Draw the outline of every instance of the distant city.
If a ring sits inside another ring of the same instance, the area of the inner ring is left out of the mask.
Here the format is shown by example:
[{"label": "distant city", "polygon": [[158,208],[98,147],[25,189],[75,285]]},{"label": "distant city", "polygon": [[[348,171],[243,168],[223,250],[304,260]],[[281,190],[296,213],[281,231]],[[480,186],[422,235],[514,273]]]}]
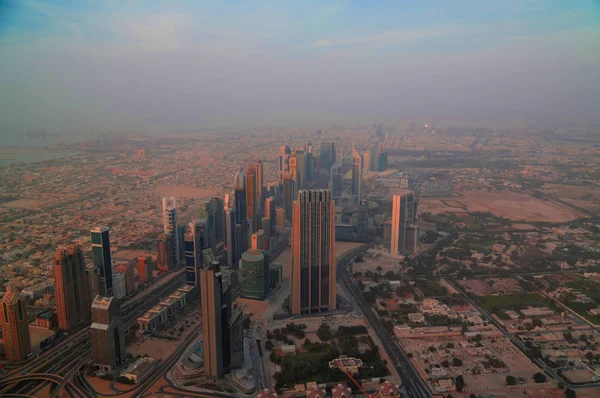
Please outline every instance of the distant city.
[{"label": "distant city", "polygon": [[600,141],[566,131],[550,136],[534,133],[412,124],[387,128],[381,124],[366,127],[331,126],[316,130],[293,130],[294,142],[281,142],[281,132],[254,133],[237,137],[97,139],[63,147],[74,155],[31,163],[13,163],[0,169],[2,227],[0,231],[1,341],[1,395],[82,396],[163,394],[185,396],[319,396],[347,397],[351,395],[428,397],[453,394],[484,396],[514,391],[597,391],[600,362],[600,276],[599,209]]}]

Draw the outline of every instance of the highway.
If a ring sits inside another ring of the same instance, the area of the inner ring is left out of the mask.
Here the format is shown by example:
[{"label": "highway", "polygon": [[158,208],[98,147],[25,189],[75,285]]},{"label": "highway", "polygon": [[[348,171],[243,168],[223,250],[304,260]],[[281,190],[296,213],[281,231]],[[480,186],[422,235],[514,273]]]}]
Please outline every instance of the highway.
[{"label": "highway", "polygon": [[[25,365],[9,373],[6,378],[12,381],[11,376],[37,374],[54,374],[60,377],[70,371],[76,366],[84,366],[90,358],[91,352],[90,330],[87,325]],[[134,297],[124,302],[121,310],[123,321],[127,330],[135,326],[138,317],[142,315],[154,306],[165,296],[178,289],[184,278],[183,270],[177,270],[175,276],[165,283],[153,285],[152,294],[144,293],[138,298]],[[0,395],[9,393],[32,392],[39,391],[48,380],[32,379],[18,379],[18,383],[0,385]]]},{"label": "highway", "polygon": [[432,395],[419,375],[412,365],[404,352],[397,342],[394,336],[387,331],[370,305],[364,298],[361,291],[351,280],[347,272],[346,267],[356,255],[367,250],[375,246],[375,244],[367,244],[343,254],[337,261],[337,280],[346,290],[349,294],[349,298],[361,312],[375,331],[389,357],[394,363],[402,380],[403,386],[409,398],[430,398]]}]

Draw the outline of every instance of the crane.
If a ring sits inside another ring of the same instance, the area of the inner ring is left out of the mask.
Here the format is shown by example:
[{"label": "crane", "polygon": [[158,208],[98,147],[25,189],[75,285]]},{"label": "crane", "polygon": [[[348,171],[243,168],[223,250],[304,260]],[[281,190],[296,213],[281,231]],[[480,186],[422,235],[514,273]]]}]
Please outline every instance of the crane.
[{"label": "crane", "polygon": [[343,365],[339,365],[339,369],[343,371],[345,374],[358,388],[363,394],[365,397],[369,398],[373,398],[373,396],[372,395],[368,395],[360,384],[356,381],[352,375]]}]

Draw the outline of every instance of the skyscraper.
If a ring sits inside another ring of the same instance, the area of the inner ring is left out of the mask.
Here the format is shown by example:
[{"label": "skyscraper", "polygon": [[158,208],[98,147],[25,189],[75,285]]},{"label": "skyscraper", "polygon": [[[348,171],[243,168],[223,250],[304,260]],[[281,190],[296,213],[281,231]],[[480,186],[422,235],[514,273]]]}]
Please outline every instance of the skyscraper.
[{"label": "skyscraper", "polygon": [[[289,174],[292,179],[296,181],[297,187],[299,182],[298,172],[299,174],[298,167],[296,153],[295,149],[290,156],[289,159]],[[284,173],[284,180],[283,184],[285,185],[285,181],[286,176]],[[284,187],[284,196],[285,196],[285,186]],[[284,197],[284,201],[285,201],[285,197]]]},{"label": "skyscraper", "polygon": [[237,268],[240,259],[242,242],[241,241],[241,228],[239,228],[239,224],[236,224],[236,218],[235,211],[232,207],[225,210],[226,230],[226,239],[225,241],[227,253],[227,265],[234,268]]},{"label": "skyscraper", "polygon": [[278,180],[280,184],[283,183],[283,177],[285,173],[289,173],[290,169],[289,168],[289,160],[291,153],[290,147],[284,145],[280,147],[278,161]]},{"label": "skyscraper", "polygon": [[356,204],[360,203],[361,195],[362,173],[363,167],[363,161],[361,156],[359,152],[355,148],[353,143],[352,146],[352,154],[353,158],[352,169],[352,194],[354,199],[354,203]]},{"label": "skyscraper", "polygon": [[364,151],[363,160],[363,170],[367,171],[371,170],[372,163],[371,150],[372,149],[367,149]]},{"label": "skyscraper", "polygon": [[224,371],[223,358],[222,326],[221,299],[221,282],[217,277],[215,268],[212,265],[205,268],[200,271],[201,297],[202,327],[204,354],[204,372],[206,377],[210,379],[216,379],[223,376]]},{"label": "skyscraper", "polygon": [[336,306],[336,269],[334,248],[335,238],[335,206],[329,190],[319,190],[302,190],[298,192],[298,198],[293,205],[292,240],[291,305],[292,314],[303,314],[334,310]]},{"label": "skyscraper", "polygon": [[330,170],[330,180],[329,189],[331,190],[332,198],[335,200],[340,200],[343,190],[343,177],[341,169],[342,164],[341,161],[336,161],[332,166]]},{"label": "skyscraper", "polygon": [[313,177],[314,168],[312,152],[312,145],[310,141],[306,141],[304,151],[305,152],[306,172],[306,181],[312,181]]},{"label": "skyscraper", "polygon": [[54,276],[57,316],[59,329],[65,331],[72,331],[79,325],[83,324],[91,319],[89,286],[83,251],[79,245],[71,245],[63,248],[57,248],[55,252],[53,270]]},{"label": "skyscraper", "polygon": [[112,297],[113,293],[112,266],[109,232],[108,227],[97,227],[91,230],[91,237],[93,257],[93,266],[97,269],[99,276],[99,294],[106,297]]},{"label": "skyscraper", "polygon": [[234,179],[233,187],[234,189],[234,204],[236,224],[240,226],[242,246],[239,253],[241,253],[248,249],[248,239],[246,234],[247,230],[246,211],[246,184],[244,172],[240,169]]},{"label": "skyscraper", "polygon": [[90,327],[92,348],[92,357],[94,364],[109,372],[122,363],[125,357],[126,351],[123,322],[120,316],[120,310],[118,302],[112,297],[108,297],[96,296],[91,308],[92,316],[92,323]]},{"label": "skyscraper", "polygon": [[392,213],[391,226],[392,224],[390,251],[393,254],[398,254],[404,251],[406,242],[406,233],[407,227],[415,223],[414,212],[414,206],[413,193],[408,191],[401,194],[393,196]]},{"label": "skyscraper", "polygon": [[179,233],[177,218],[176,201],[176,197],[163,197],[162,202],[162,207],[163,225],[164,233],[170,237],[172,242],[170,255],[171,259],[171,266],[176,268],[181,257],[180,250],[181,240],[182,238]]},{"label": "skyscraper", "polygon": [[193,221],[189,223],[184,238],[184,247],[186,271],[186,284],[194,286],[199,286],[199,272],[202,267],[202,251],[208,247],[207,244],[206,229],[204,225],[195,219],[191,219]]},{"label": "skyscraper", "polygon": [[209,221],[210,226],[214,231],[214,237],[217,242],[224,241],[224,201],[220,197],[214,196],[206,205],[205,207],[208,215],[212,215],[212,217]]},{"label": "skyscraper", "polygon": [[256,207],[259,215],[264,215],[264,203],[265,197],[264,176],[263,165],[262,160],[257,160],[254,165],[256,176]]},{"label": "skyscraper", "polygon": [[298,185],[298,189],[304,188],[304,185],[307,180],[307,169],[306,152],[302,149],[296,149],[295,151],[297,175],[295,179],[296,179]]},{"label": "skyscraper", "polygon": [[21,296],[13,285],[9,284],[1,303],[0,311],[5,353],[5,357],[10,361],[21,361],[27,357],[31,352],[31,344],[27,311],[27,303],[25,297]]},{"label": "skyscraper", "polygon": [[336,160],[336,156],[335,147],[333,142],[323,142],[321,145],[319,155],[319,168],[327,171],[331,169]]},{"label": "skyscraper", "polygon": [[164,272],[171,270],[174,266],[172,262],[173,260],[172,252],[173,250],[173,243],[170,235],[165,234],[161,234],[157,239],[157,262],[158,268]]},{"label": "skyscraper", "polygon": [[242,285],[242,297],[260,300],[264,300],[265,296],[265,279],[269,276],[265,274],[265,259],[263,254],[260,250],[252,249],[242,254],[241,263]]},{"label": "skyscraper", "polygon": [[257,204],[256,198],[257,194],[257,176],[256,171],[252,164],[248,164],[245,174],[246,186],[246,217],[249,222],[251,221],[252,227],[251,231],[253,232],[257,230],[258,223]]},{"label": "skyscraper", "polygon": [[292,220],[293,206],[293,202],[295,197],[295,193],[297,189],[295,181],[289,173],[284,175],[283,180],[283,207],[285,211],[285,216],[287,220],[291,222]]},{"label": "skyscraper", "polygon": [[270,219],[270,231],[273,231],[275,227],[276,223],[276,202],[274,197],[268,197],[265,201],[265,217]]},{"label": "skyscraper", "polygon": [[141,282],[145,283],[149,283],[153,281],[153,264],[151,260],[144,257],[138,257],[138,271],[139,277]]}]

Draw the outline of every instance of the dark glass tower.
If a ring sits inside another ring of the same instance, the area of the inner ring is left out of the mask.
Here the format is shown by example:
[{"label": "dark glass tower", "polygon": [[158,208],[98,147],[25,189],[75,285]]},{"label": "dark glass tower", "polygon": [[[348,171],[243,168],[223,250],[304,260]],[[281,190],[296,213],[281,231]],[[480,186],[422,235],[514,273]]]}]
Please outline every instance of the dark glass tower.
[{"label": "dark glass tower", "polygon": [[234,179],[233,187],[234,189],[234,201],[235,219],[236,225],[240,225],[241,235],[241,245],[240,253],[245,252],[248,247],[248,239],[246,235],[247,228],[246,227],[246,189],[244,172],[240,169]]},{"label": "dark glass tower", "polygon": [[91,237],[93,256],[93,264],[98,272],[99,278],[99,290],[98,294],[104,297],[113,297],[112,265],[109,234],[109,229],[106,227],[97,227],[91,230]]}]

